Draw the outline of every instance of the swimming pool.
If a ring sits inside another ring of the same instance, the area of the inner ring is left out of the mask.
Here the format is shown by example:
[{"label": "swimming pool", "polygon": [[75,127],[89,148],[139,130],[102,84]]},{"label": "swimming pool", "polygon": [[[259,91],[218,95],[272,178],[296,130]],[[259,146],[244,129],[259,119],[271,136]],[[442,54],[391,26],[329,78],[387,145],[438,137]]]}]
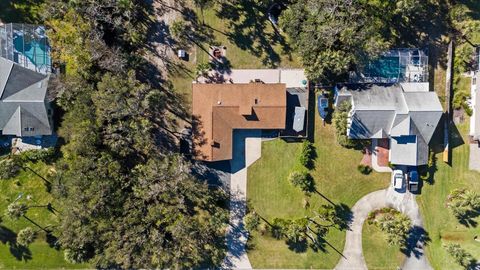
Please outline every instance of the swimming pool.
[{"label": "swimming pool", "polygon": [[366,66],[364,71],[364,75],[368,77],[376,77],[394,80],[399,78],[403,70],[401,69],[398,57],[381,57],[376,60],[371,62]]},{"label": "swimming pool", "polygon": [[48,42],[45,38],[41,38],[37,40],[31,40],[25,42],[23,35],[15,35],[13,41],[15,50],[20,54],[24,56],[34,65],[39,69],[48,68],[51,64],[50,54],[49,52],[50,50],[48,46]]}]

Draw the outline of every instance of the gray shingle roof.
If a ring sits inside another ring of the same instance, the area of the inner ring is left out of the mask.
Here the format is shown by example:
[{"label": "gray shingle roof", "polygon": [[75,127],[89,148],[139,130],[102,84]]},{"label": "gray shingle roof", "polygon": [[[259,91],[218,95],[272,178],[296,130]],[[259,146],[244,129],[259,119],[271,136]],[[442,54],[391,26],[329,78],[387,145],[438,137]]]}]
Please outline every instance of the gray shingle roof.
[{"label": "gray shingle roof", "polygon": [[0,57],[0,129],[4,135],[28,136],[47,135],[51,135],[52,132],[47,111],[47,104],[45,100],[48,82],[48,76],[40,74],[20,66]]},{"label": "gray shingle roof", "polygon": [[349,138],[356,139],[391,138],[390,161],[395,164],[418,166],[426,164],[428,160],[428,145],[443,113],[443,109],[435,92],[405,92],[399,84],[385,85],[363,84],[361,85],[349,85],[342,88],[337,94],[337,106],[339,101],[348,100],[351,96],[352,111],[351,122],[348,132]]},{"label": "gray shingle roof", "polygon": [[[345,96],[351,96],[353,115],[349,134],[351,138],[358,139],[366,139],[371,138],[374,134],[378,134],[382,129],[391,136],[398,136],[397,134],[407,133],[408,129],[409,123],[404,121],[408,117],[415,124],[424,140],[429,142],[443,113],[443,109],[437,96],[434,92],[404,92],[399,84],[387,85],[364,84],[360,85],[349,85],[344,87],[339,91],[337,100],[340,99],[345,100]],[[402,125],[403,122],[404,127],[397,125]]]}]

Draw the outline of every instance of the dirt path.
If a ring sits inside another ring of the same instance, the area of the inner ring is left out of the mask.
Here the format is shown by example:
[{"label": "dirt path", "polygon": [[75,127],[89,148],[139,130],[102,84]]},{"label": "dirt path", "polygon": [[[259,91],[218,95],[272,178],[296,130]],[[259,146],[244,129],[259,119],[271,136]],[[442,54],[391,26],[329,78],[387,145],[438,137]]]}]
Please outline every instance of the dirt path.
[{"label": "dirt path", "polygon": [[176,53],[174,50],[174,42],[170,37],[170,32],[169,28],[171,23],[182,16],[180,12],[181,8],[175,0],[153,0],[153,7],[155,11],[155,23],[151,32],[152,33],[149,37],[152,49],[152,53],[147,56],[147,58],[151,63],[155,65],[160,72],[163,78],[168,78],[168,69],[170,64],[176,62]]}]

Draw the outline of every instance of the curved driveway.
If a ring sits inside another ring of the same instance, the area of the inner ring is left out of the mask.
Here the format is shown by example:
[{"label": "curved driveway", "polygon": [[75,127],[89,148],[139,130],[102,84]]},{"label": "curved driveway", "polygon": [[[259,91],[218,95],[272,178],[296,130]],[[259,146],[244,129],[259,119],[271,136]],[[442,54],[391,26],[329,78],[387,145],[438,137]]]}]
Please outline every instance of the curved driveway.
[{"label": "curved driveway", "polygon": [[341,258],[335,269],[340,270],[367,269],[362,249],[362,227],[369,213],[374,210],[386,207],[392,207],[407,215],[412,220],[413,232],[408,240],[407,249],[403,251],[406,255],[406,259],[401,269],[406,270],[428,270],[433,269],[424,255],[423,246],[427,238],[424,230],[422,221],[414,195],[408,192],[402,193],[397,192],[390,188],[387,189],[378,191],[368,194],[359,200],[352,208],[353,218],[350,228],[347,232],[346,237],[346,241],[343,253],[344,257]]}]

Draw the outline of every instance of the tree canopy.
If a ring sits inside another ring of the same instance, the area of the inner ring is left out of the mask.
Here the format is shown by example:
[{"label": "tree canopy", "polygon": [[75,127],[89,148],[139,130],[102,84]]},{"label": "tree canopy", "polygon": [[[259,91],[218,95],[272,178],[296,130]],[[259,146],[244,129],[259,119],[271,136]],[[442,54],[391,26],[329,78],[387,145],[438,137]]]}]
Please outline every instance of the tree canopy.
[{"label": "tree canopy", "polygon": [[382,25],[377,22],[369,12],[367,5],[358,0],[296,0],[281,14],[280,25],[289,37],[291,42],[300,55],[306,70],[307,75],[310,80],[331,81],[349,70],[352,64],[361,63],[364,59],[376,56],[389,47],[388,40],[381,36]]},{"label": "tree canopy", "polygon": [[66,143],[61,147],[62,158],[57,164],[57,172],[52,191],[62,205],[61,222],[57,234],[67,260],[73,262],[88,262],[98,268],[194,268],[219,265],[224,255],[224,237],[228,216],[225,193],[200,181],[193,176],[190,163],[178,154],[176,116],[180,111],[176,98],[169,83],[144,75],[153,67],[146,60],[144,53],[148,48],[147,31],[151,26],[152,11],[147,1],[139,0],[75,1],[51,1],[47,5],[45,17],[50,28],[49,36],[52,42],[54,58],[66,67],[66,74],[53,79],[51,90],[59,106],[65,111],[59,133]]}]

